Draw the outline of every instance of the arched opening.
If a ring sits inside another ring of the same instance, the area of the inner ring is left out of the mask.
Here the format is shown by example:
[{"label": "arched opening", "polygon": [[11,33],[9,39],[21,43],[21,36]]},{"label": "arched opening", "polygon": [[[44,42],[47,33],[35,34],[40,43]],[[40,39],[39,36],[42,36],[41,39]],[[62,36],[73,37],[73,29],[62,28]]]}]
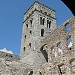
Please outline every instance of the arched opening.
[{"label": "arched opening", "polygon": [[71,50],[72,44],[71,38],[70,36],[67,40],[67,42],[69,50]]},{"label": "arched opening", "polygon": [[33,71],[31,71],[27,74],[29,75],[33,75]]},{"label": "arched opening", "polygon": [[30,24],[32,28],[33,17],[30,21]]},{"label": "arched opening", "polygon": [[25,52],[26,47],[24,47],[23,49]]},{"label": "arched opening", "polygon": [[70,24],[68,23],[67,22],[65,26],[66,32],[69,32],[70,30]]},{"label": "arched opening", "polygon": [[47,20],[47,28],[50,28],[51,26],[51,21]]},{"label": "arched opening", "polygon": [[30,41],[29,46],[31,49],[31,43]]},{"label": "arched opening", "polygon": [[26,28],[28,28],[28,24],[26,24]]},{"label": "arched opening", "polygon": [[63,52],[60,46],[60,41],[57,45],[58,51],[58,56],[60,57]]},{"label": "arched opening", "polygon": [[41,29],[41,35],[43,38],[44,34],[44,29]]},{"label": "arched opening", "polygon": [[59,73],[61,75],[65,75],[66,73],[66,69],[64,64],[63,63],[58,65]]},{"label": "arched opening", "polygon": [[44,44],[41,48],[40,50],[42,53],[47,62],[48,62],[48,54],[46,49],[43,48],[47,48],[47,44]]},{"label": "arched opening", "polygon": [[26,34],[25,37],[26,39]]},{"label": "arched opening", "polygon": [[32,34],[32,31],[30,29],[30,34]]},{"label": "arched opening", "polygon": [[40,23],[42,26],[43,24],[44,26],[45,18],[40,17]]}]

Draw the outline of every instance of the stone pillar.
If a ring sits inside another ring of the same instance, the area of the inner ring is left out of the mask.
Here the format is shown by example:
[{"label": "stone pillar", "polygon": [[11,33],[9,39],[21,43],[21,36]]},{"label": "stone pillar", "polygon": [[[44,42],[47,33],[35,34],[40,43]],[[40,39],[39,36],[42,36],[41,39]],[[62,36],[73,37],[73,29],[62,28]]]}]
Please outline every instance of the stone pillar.
[{"label": "stone pillar", "polygon": [[72,45],[72,50],[75,50],[75,17],[73,17],[69,20],[70,26],[71,35]]},{"label": "stone pillar", "polygon": [[63,37],[61,43],[60,42],[61,49],[63,52],[64,53],[62,54],[67,53],[68,49],[67,40],[62,36]]}]

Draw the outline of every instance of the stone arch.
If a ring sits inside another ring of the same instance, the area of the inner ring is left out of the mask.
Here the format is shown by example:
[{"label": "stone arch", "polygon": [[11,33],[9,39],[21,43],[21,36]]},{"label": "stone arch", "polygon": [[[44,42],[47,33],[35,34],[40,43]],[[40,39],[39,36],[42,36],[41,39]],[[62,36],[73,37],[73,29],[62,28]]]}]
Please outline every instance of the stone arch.
[{"label": "stone arch", "polygon": [[68,32],[70,31],[70,23],[68,21],[65,25],[65,29],[67,33]]},{"label": "stone arch", "polygon": [[59,73],[61,75],[65,75],[66,73],[66,68],[64,64],[65,63],[62,63],[58,65]]},{"label": "stone arch", "polygon": [[45,58],[48,63],[48,55],[47,50],[44,49],[45,45],[47,47],[47,44],[42,45],[44,46],[41,46],[40,50]]},{"label": "stone arch", "polygon": [[72,58],[69,60],[71,73],[74,73],[75,75],[75,58]]}]

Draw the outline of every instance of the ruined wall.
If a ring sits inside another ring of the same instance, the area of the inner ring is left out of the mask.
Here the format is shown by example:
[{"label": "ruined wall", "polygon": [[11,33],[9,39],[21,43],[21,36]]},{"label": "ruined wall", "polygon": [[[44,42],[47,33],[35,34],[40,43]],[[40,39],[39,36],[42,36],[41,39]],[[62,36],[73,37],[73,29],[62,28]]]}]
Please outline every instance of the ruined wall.
[{"label": "ruined wall", "polygon": [[[48,55],[48,63],[45,65],[43,66],[46,67],[48,69],[47,72],[49,69],[53,70],[51,74],[54,75],[54,74],[61,75],[68,75],[75,74],[75,46],[74,48],[75,44],[75,17],[72,17],[66,21],[59,27],[50,33],[50,35],[45,38],[41,41],[40,40],[41,45],[40,43],[41,47],[40,48],[46,44],[48,47],[48,51],[47,49]],[[68,45],[68,41],[69,37],[71,40],[72,45],[70,48]],[[69,29],[67,32],[66,27],[68,25],[69,25]],[[45,66],[49,65],[50,63],[50,68],[49,66],[47,67]],[[60,47],[57,46],[60,45]],[[49,70],[48,74],[50,72]],[[52,68],[54,69],[51,69]]]}]

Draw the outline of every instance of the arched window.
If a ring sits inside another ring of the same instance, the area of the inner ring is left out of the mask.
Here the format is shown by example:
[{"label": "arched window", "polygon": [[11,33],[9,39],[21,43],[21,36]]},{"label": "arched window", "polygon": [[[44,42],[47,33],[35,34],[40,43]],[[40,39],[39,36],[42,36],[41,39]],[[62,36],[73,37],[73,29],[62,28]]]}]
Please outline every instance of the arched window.
[{"label": "arched window", "polygon": [[31,43],[29,43],[30,49],[31,47]]},{"label": "arched window", "polygon": [[44,26],[45,18],[40,17],[40,23],[42,26],[43,24]]},{"label": "arched window", "polygon": [[24,52],[26,48],[24,46]]},{"label": "arched window", "polygon": [[30,24],[32,28],[33,17],[30,21]]},{"label": "arched window", "polygon": [[26,39],[26,34],[25,37]]},{"label": "arched window", "polygon": [[32,34],[32,31],[30,29],[30,34]]},{"label": "arched window", "polygon": [[66,32],[69,32],[70,30],[70,24],[68,22],[65,26]]},{"label": "arched window", "polygon": [[41,29],[41,35],[43,38],[44,34],[44,29]]},{"label": "arched window", "polygon": [[47,20],[47,28],[50,28],[51,26],[51,21]]},{"label": "arched window", "polygon": [[28,28],[28,24],[26,24],[26,28]]}]

